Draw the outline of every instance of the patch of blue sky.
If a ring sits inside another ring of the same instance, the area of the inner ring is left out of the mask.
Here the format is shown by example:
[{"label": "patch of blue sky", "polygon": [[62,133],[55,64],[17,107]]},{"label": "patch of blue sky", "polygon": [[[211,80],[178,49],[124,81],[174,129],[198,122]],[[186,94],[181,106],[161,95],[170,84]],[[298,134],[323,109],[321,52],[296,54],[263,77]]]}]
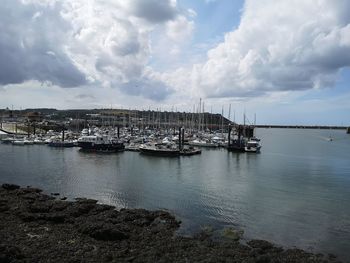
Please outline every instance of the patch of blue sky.
[{"label": "patch of blue sky", "polygon": [[[191,64],[205,62],[207,51],[224,41],[225,34],[232,31],[238,27],[240,23],[242,8],[243,10],[244,0],[178,0],[178,6],[185,10],[192,9],[197,15],[191,18],[194,22],[194,29],[191,43],[183,47],[181,54],[176,61],[171,61],[172,63],[156,56],[150,58],[149,63],[155,70],[166,69],[175,69],[180,66],[185,65],[191,66]],[[151,41],[155,43],[159,42],[160,36],[165,33],[159,29],[156,29],[151,36]]]},{"label": "patch of blue sky", "polygon": [[223,41],[225,33],[232,31],[239,26],[241,15],[241,11],[243,7],[244,1],[240,0],[218,0],[214,1],[202,0],[179,0],[178,2],[181,7],[193,9],[198,15],[194,18],[196,28],[195,29],[193,41],[195,43],[205,43],[209,41]]}]

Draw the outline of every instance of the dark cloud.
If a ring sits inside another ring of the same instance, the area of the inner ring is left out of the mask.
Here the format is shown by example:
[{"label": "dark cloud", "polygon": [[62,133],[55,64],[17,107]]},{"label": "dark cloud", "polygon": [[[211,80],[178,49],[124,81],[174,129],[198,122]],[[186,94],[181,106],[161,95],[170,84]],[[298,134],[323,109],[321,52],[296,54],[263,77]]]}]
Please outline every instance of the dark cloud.
[{"label": "dark cloud", "polygon": [[177,16],[178,12],[176,6],[172,5],[171,0],[134,0],[130,2],[131,10],[134,15],[147,20],[152,23],[161,23],[173,19]]},{"label": "dark cloud", "polygon": [[60,7],[58,4],[49,6],[34,4],[25,4],[16,0],[3,0],[1,4],[0,13],[0,85],[17,84],[29,80],[37,80],[43,82],[47,82],[64,87],[72,87],[79,86],[86,83],[85,77],[74,64],[64,51],[64,42],[67,37],[66,33],[70,28],[68,23],[62,19],[59,11]]}]

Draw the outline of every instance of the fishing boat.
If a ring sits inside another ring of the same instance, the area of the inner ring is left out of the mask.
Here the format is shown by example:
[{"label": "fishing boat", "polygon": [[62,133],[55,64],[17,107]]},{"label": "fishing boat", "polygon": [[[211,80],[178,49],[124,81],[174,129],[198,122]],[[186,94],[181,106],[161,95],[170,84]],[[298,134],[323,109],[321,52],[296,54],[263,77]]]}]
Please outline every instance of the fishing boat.
[{"label": "fishing boat", "polygon": [[102,152],[116,152],[123,151],[125,148],[124,144],[116,139],[108,136],[106,135],[102,135],[97,134],[93,135],[81,136],[78,140],[78,145],[83,151]]},{"label": "fishing boat", "polygon": [[260,152],[261,146],[258,140],[255,140],[251,139],[247,141],[245,145],[244,150],[247,152],[251,152],[256,153]]},{"label": "fishing boat", "polygon": [[233,139],[235,140],[231,141],[227,147],[228,152],[229,151],[236,152],[245,152],[245,141],[242,139]]}]

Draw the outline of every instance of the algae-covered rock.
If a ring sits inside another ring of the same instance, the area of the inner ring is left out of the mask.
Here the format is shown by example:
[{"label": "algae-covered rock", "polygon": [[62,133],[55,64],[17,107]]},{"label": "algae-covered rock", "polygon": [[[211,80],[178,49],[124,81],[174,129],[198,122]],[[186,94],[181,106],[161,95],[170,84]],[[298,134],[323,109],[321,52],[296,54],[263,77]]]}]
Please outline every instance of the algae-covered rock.
[{"label": "algae-covered rock", "polygon": [[244,232],[243,230],[239,230],[229,227],[224,229],[222,235],[225,238],[230,239],[235,241],[239,241],[243,236]]}]

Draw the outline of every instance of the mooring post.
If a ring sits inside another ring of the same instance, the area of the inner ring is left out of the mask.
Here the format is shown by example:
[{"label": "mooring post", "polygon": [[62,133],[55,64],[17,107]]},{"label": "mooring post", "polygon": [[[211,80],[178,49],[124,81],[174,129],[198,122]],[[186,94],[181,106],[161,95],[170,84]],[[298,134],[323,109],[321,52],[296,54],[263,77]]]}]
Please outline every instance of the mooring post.
[{"label": "mooring post", "polygon": [[181,135],[182,141],[182,145],[181,143],[183,149],[184,146],[184,139],[185,135],[184,137],[185,132],[185,128],[182,128],[182,137]]},{"label": "mooring post", "polygon": [[179,150],[183,149],[182,148],[181,146],[182,140],[181,139],[182,135],[181,137],[182,130],[181,132],[181,127],[179,127],[179,137],[178,135],[179,139]]},{"label": "mooring post", "polygon": [[228,147],[230,147],[231,137],[231,124],[229,124],[228,127]]}]

